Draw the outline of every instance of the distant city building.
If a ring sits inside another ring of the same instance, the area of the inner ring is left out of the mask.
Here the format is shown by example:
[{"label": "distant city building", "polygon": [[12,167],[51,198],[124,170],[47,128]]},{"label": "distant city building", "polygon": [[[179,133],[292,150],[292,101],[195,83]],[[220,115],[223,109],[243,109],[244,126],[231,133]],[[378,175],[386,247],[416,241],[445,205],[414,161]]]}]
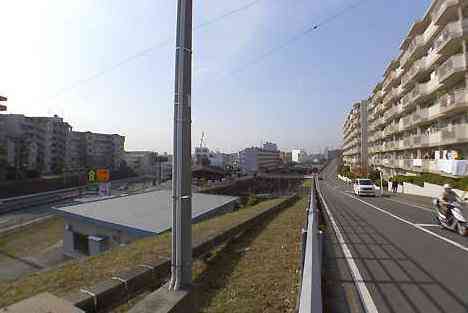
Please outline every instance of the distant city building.
[{"label": "distant city building", "polygon": [[68,153],[67,158],[69,166],[73,168],[105,168],[111,170],[118,170],[121,166],[122,162],[124,159],[124,149],[125,137],[117,134],[107,134],[88,132],[73,132],[69,135],[68,146]]},{"label": "distant city building", "polygon": [[292,150],[292,161],[298,163],[304,162],[305,161],[307,157],[307,153],[303,150],[299,149],[296,149]]},{"label": "distant city building", "polygon": [[276,145],[271,143],[267,143],[261,148],[257,147],[253,147],[242,150],[239,154],[240,164],[240,168],[242,172],[247,173],[267,172],[279,168],[281,164],[280,153],[278,150]]},{"label": "distant city building", "polygon": [[342,151],[341,149],[337,149],[333,150],[329,150],[326,156],[327,161],[328,160],[332,160],[335,159],[339,157]]},{"label": "distant city building", "polygon": [[141,176],[146,175],[155,176],[159,175],[160,165],[159,167],[158,156],[157,152],[147,151],[125,151],[124,154],[123,159],[126,165],[134,171],[137,175]]},{"label": "distant city building", "polygon": [[240,164],[239,153],[232,153],[226,155],[226,168],[227,170],[238,171],[240,168]]},{"label": "distant city building", "polygon": [[343,128],[343,160],[344,164],[350,166],[354,169],[358,169],[365,175],[368,171],[368,128],[367,123],[368,101],[366,100],[354,104],[352,109],[346,118]]},{"label": "distant city building", "polygon": [[71,131],[71,126],[58,116],[48,117],[28,117],[18,114],[2,114],[0,117],[0,144],[4,147],[8,166],[24,170],[35,170],[44,174],[54,174],[63,172],[66,161],[66,147],[67,139]]},{"label": "distant city building", "polygon": [[195,156],[194,163],[200,165],[210,166],[225,169],[229,158],[228,155],[220,152],[215,152],[206,147],[195,147]]},{"label": "distant city building", "polygon": [[288,164],[292,162],[293,161],[292,158],[292,152],[285,152],[281,151],[280,153],[280,157],[281,161],[285,164]]}]

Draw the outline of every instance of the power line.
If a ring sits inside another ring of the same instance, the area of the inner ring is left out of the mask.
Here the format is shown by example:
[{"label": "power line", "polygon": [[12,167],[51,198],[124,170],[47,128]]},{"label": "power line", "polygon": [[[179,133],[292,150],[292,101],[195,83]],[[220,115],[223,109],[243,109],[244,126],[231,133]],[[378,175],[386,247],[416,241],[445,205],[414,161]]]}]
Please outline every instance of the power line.
[{"label": "power line", "polygon": [[[55,98],[64,93],[96,79],[121,67],[126,64],[131,62],[136,59],[144,56],[156,49],[161,48],[165,46],[170,44],[173,40],[172,38],[168,38],[150,47],[144,49],[132,55],[127,57],[116,63],[100,71],[93,74],[86,78],[78,80],[66,87],[59,89],[54,95],[50,97],[51,99]],[[195,26],[194,26],[193,30],[196,31],[207,27],[217,23],[231,16],[241,12],[247,10],[258,3],[265,0],[254,0],[242,6],[222,14],[210,20]]]},{"label": "power line", "polygon": [[272,48],[264,53],[258,56],[234,70],[228,73],[228,75],[234,75],[241,72],[245,70],[249,67],[260,63],[270,56],[286,48],[293,43],[324,26],[332,22],[342,16],[348,12],[357,8],[369,0],[362,0],[351,4],[345,7],[340,11],[335,14],[328,17],[316,24],[311,25],[302,31],[294,35],[281,44],[277,46]]}]

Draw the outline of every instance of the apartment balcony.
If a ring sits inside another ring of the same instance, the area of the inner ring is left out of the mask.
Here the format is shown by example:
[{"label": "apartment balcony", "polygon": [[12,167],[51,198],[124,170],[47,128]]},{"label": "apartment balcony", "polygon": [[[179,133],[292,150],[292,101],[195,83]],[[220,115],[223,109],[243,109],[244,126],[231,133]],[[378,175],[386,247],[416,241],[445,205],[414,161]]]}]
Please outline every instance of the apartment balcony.
[{"label": "apartment balcony", "polygon": [[409,128],[413,125],[413,121],[412,116],[414,114],[411,114],[407,115],[401,119],[400,120],[401,125],[403,130],[405,130]]},{"label": "apartment balcony", "polygon": [[388,110],[384,112],[383,119],[387,122],[392,118],[395,113],[396,109],[395,110],[395,106],[392,106],[392,107],[388,109]]},{"label": "apartment balcony", "polygon": [[387,142],[383,143],[382,148],[383,146],[383,151],[390,151],[394,150],[396,146],[396,142],[392,141]]},{"label": "apartment balcony", "polygon": [[435,78],[425,83],[418,84],[407,94],[401,99],[401,103],[405,110],[409,106],[415,104],[421,100],[425,100],[427,96],[429,96],[439,88],[441,84]]},{"label": "apartment balcony", "polygon": [[408,65],[408,61],[412,59],[414,55],[418,55],[423,52],[425,45],[424,35],[416,35],[410,43],[406,51],[401,58],[400,63],[402,67],[404,67]]},{"label": "apartment balcony", "polygon": [[393,125],[393,124],[389,125],[383,130],[383,132],[385,137],[392,135],[394,133],[395,129]]},{"label": "apartment balcony", "polygon": [[435,53],[446,55],[453,54],[459,47],[459,42],[462,37],[468,34],[468,19],[464,19],[461,25],[458,21],[447,24],[434,42],[432,47]]},{"label": "apartment balcony", "polygon": [[390,87],[395,77],[395,71],[391,71],[387,76],[384,81],[383,84],[383,89],[386,90],[387,90],[388,87]]},{"label": "apartment balcony", "polygon": [[417,125],[417,124],[425,122],[429,120],[429,110],[427,109],[424,109],[417,111],[412,114],[411,115],[411,121],[413,125]]},{"label": "apartment balcony", "polygon": [[464,143],[468,142],[468,124],[461,124],[457,125],[453,125],[453,126],[442,129],[441,134],[443,144],[451,144]]},{"label": "apartment balcony", "polygon": [[396,140],[394,144],[394,150],[403,150],[407,149],[405,145],[405,141],[403,140]]},{"label": "apartment balcony", "polygon": [[408,87],[413,82],[417,79],[418,74],[423,73],[426,69],[426,58],[421,58],[414,63],[407,72],[401,79],[401,83],[404,88]]},{"label": "apartment balcony", "polygon": [[442,132],[441,131],[437,131],[427,135],[423,135],[419,136],[420,138],[420,142],[419,147],[426,147],[439,146],[443,144],[442,136]]},{"label": "apartment balcony", "polygon": [[463,54],[458,54],[451,57],[438,68],[436,72],[438,77],[439,82],[445,85],[450,85],[464,78],[465,72],[467,68],[467,61]]},{"label": "apartment balcony", "polygon": [[436,8],[435,7],[431,16],[432,18],[432,22],[437,25],[442,25],[447,22],[451,15],[452,16],[456,14],[457,14],[457,8],[458,0],[443,0],[445,1],[440,1]]},{"label": "apartment balcony", "polygon": [[392,88],[392,89],[388,91],[388,92],[384,98],[383,100],[383,104],[385,107],[392,102],[390,101],[394,100],[398,95],[398,90],[396,88]]},{"label": "apartment balcony", "polygon": [[460,112],[468,110],[468,89],[459,89],[445,95],[440,98],[438,102],[440,106],[440,110],[439,114],[443,115],[456,112]]}]

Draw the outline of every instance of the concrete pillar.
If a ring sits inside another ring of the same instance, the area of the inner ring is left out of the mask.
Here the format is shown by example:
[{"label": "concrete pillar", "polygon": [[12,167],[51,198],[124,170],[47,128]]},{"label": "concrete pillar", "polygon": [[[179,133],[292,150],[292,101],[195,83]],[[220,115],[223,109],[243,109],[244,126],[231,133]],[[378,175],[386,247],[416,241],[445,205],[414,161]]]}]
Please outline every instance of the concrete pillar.
[{"label": "concrete pillar", "polygon": [[66,255],[72,255],[75,253],[74,240],[74,236],[73,232],[72,232],[69,224],[66,224],[65,227],[64,231],[63,244],[63,253]]},{"label": "concrete pillar", "polygon": [[89,236],[88,239],[89,251],[89,255],[92,256],[98,255],[102,253],[104,250],[104,241],[105,239],[100,237],[94,236]]}]

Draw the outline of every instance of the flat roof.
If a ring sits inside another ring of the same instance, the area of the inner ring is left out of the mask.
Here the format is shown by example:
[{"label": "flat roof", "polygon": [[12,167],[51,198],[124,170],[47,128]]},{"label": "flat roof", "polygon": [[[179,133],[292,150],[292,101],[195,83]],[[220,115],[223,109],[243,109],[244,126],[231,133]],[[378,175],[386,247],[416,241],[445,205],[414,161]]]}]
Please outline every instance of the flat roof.
[{"label": "flat roof", "polygon": [[[172,192],[169,190],[156,191],[92,202],[66,207],[56,208],[57,211],[64,216],[95,224],[100,224],[106,227],[139,232],[139,233],[156,234],[169,230],[171,228],[172,214],[171,206],[172,198]],[[193,193],[192,198],[192,217],[196,218],[204,214],[237,200],[237,197],[213,195],[197,193]]]}]

